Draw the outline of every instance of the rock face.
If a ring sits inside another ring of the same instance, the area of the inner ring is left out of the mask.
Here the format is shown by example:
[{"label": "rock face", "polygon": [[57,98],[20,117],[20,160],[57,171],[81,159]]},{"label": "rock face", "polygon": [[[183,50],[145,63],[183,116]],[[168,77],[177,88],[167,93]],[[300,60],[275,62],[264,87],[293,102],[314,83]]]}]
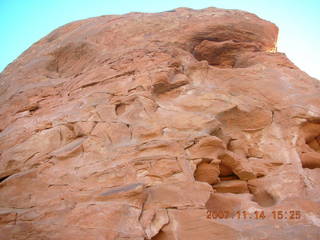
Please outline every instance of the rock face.
[{"label": "rock face", "polygon": [[250,13],[212,8],[197,10],[181,8],[172,11],[154,14],[132,13],[121,16],[103,16],[70,23],[56,30],[36,43],[0,74],[0,240],[65,240],[69,239],[86,240],[146,239],[161,240],[215,239],[228,240],[244,239],[293,240],[320,239],[320,83],[301,71],[282,54],[276,51],[277,26]]}]

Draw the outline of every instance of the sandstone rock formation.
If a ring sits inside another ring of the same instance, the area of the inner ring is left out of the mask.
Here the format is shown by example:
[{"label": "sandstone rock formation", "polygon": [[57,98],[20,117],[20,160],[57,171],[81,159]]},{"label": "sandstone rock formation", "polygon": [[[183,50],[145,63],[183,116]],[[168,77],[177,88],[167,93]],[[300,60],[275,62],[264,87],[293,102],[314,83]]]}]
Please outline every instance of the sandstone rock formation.
[{"label": "sandstone rock formation", "polygon": [[[247,12],[210,8],[202,10],[181,9],[156,14],[132,13],[121,16],[103,16],[70,23],[56,30],[33,45],[0,74],[0,240],[7,240],[105,240],[143,239],[164,240],[212,239],[227,240],[269,240],[320,239],[320,83],[301,71],[282,54],[276,51],[277,26]],[[226,212],[231,215],[226,219],[215,216]]]}]

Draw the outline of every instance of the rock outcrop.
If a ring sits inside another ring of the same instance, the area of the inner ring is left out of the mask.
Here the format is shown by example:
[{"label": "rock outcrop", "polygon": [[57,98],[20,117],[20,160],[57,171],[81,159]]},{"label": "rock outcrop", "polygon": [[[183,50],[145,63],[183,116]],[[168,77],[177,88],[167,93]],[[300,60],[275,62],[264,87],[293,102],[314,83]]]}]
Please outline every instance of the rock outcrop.
[{"label": "rock outcrop", "polygon": [[151,239],[156,240],[220,239],[225,240],[255,239],[282,240],[320,239],[320,132],[320,83],[300,70],[275,48],[278,30],[275,25],[247,12],[211,8],[199,10],[181,8],[171,11],[153,14],[141,13],[130,13],[122,16],[110,15],[73,22],[59,28],[37,42],[6,68],[0,76],[0,240],[62,240],[66,239],[89,240]]}]

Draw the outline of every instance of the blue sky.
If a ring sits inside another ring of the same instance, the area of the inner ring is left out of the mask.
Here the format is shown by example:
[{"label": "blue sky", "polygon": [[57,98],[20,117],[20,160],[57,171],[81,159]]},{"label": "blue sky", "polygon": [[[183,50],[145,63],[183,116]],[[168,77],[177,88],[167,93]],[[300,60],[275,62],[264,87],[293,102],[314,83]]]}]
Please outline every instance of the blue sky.
[{"label": "blue sky", "polygon": [[121,14],[134,11],[147,12],[158,12],[168,10],[179,7],[188,7],[198,9],[205,8],[210,6],[224,8],[245,10],[254,13],[263,18],[271,21],[278,25],[280,29],[280,34],[278,42],[278,51],[285,52],[290,59],[299,67],[313,77],[320,79],[320,63],[319,59],[320,53],[320,0],[206,0],[162,0],[158,1],[144,0],[30,0],[0,0],[0,72],[8,64],[16,58],[33,43],[43,37],[56,28],[69,22],[90,17],[111,14]]}]

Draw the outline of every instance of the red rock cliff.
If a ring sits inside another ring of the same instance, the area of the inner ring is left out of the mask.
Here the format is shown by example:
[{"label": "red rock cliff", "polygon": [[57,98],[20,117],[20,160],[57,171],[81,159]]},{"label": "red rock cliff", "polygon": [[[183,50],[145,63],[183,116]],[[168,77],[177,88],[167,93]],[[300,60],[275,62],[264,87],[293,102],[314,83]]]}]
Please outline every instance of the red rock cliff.
[{"label": "red rock cliff", "polygon": [[71,239],[84,240],[147,239],[160,240],[217,239],[226,240],[251,239],[285,240],[302,239],[319,239],[320,231],[320,115],[319,82],[301,71],[282,54],[276,51],[277,26],[246,12],[213,8],[194,10],[181,8],[172,11],[154,14],[132,13],[120,16],[104,16],[70,23],[56,30],[36,43],[5,69],[0,76],[0,239],[7,240],[64,240]]}]

